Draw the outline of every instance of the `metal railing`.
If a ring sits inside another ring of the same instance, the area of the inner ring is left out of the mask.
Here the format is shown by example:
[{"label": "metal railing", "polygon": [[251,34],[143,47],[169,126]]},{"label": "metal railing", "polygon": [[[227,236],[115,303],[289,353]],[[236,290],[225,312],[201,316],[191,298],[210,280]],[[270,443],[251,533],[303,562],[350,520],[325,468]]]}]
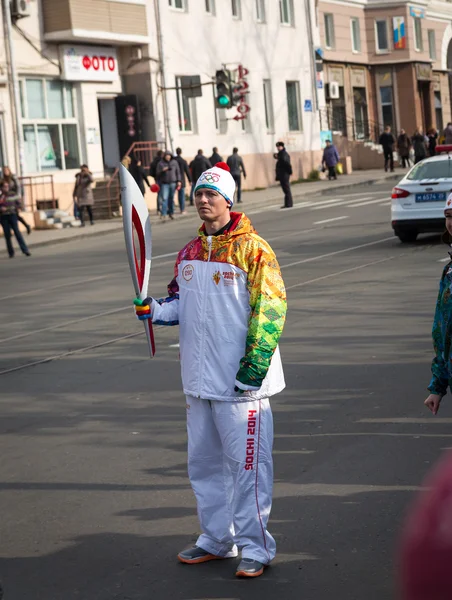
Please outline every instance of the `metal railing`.
[{"label": "metal railing", "polygon": [[[155,156],[158,151],[164,149],[164,142],[148,141],[141,142],[134,142],[129,148],[125,155],[125,156],[133,158],[141,161],[143,167],[148,170]],[[119,167],[115,169],[115,170],[106,186],[107,193],[108,213],[110,219],[113,213],[112,207],[112,203],[119,207],[120,196]]]},{"label": "metal railing", "polygon": [[376,122],[371,120],[367,117],[359,119],[348,117],[345,112],[345,107],[328,107],[319,111],[321,129],[326,129],[336,133],[340,133],[349,140],[358,141],[371,141],[377,144],[381,131],[381,126]]},{"label": "metal railing", "polygon": [[24,210],[34,212],[32,211],[43,209],[57,208],[57,200],[55,197],[54,178],[52,174],[40,174],[42,175],[24,176],[18,178],[21,187]]}]

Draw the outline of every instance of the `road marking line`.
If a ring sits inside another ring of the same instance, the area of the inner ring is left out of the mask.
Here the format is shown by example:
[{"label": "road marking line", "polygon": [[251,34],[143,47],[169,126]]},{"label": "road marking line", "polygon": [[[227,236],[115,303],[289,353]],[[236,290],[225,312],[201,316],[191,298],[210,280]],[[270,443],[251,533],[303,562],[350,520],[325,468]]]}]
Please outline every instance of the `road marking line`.
[{"label": "road marking line", "polygon": [[348,205],[346,206],[354,207],[358,207],[365,206],[378,203],[379,202],[381,202],[381,197],[380,199],[367,201],[365,202],[356,203]]},{"label": "road marking line", "polygon": [[444,263],[452,260],[451,257],[446,257],[448,258],[444,258],[437,261],[437,262],[442,263]]},{"label": "road marking line", "polygon": [[94,277],[91,278],[73,281],[49,287],[23,292],[18,293],[8,296],[0,297],[0,301],[8,299],[17,298],[23,296],[41,292],[44,292],[70,286],[82,284],[100,280],[108,277],[111,275],[104,275],[100,276]]},{"label": "road marking line", "polygon": [[332,218],[316,222],[314,222],[314,225],[319,225],[328,223],[349,218],[348,216],[339,216],[341,217]]},{"label": "road marking line", "polygon": [[352,247],[347,248],[340,250],[317,256],[301,260],[286,264],[281,266],[281,269],[287,268],[301,264],[307,263],[337,255],[375,245],[392,240],[394,240],[394,236],[383,238],[382,239]]},{"label": "road marking line", "polygon": [[314,283],[332,277],[359,270],[370,266],[389,261],[404,255],[403,253],[399,255],[394,255],[388,258],[382,259],[361,265],[348,269],[343,270],[310,280],[286,287],[286,291],[292,289]]},{"label": "road marking line", "polygon": [[382,203],[378,205],[380,206],[388,206],[392,204],[391,200],[383,202]]}]

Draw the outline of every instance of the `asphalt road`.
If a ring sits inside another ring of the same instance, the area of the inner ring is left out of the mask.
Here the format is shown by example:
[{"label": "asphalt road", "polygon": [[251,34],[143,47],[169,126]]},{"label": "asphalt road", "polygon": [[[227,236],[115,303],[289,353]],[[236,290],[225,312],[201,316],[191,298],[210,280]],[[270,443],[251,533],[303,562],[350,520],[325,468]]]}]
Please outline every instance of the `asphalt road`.
[{"label": "asphalt road", "polygon": [[[435,420],[423,408],[431,356],[430,327],[445,250],[435,236],[423,237],[414,245],[402,245],[391,233],[388,201],[390,184],[304,200],[288,212],[272,207],[248,213],[260,234],[270,241],[278,256],[288,291],[289,313],[281,347],[288,388],[272,401],[275,419],[275,493],[270,528],[279,546],[276,560],[260,579],[243,581],[234,579],[235,559],[188,567],[177,563],[176,552],[195,541],[198,531],[194,500],[186,476],[185,402],[182,396],[178,360],[178,328],[157,328],[157,357],[149,361],[141,326],[131,310],[132,288],[121,234],[35,250],[32,258],[0,259],[2,318],[0,324],[0,576],[5,588],[5,600],[254,600],[380,600],[394,598],[394,551],[406,508],[431,465],[451,442],[452,409],[447,399]],[[164,296],[176,253],[194,234],[198,222],[192,217],[154,227],[154,257],[150,294]]]}]

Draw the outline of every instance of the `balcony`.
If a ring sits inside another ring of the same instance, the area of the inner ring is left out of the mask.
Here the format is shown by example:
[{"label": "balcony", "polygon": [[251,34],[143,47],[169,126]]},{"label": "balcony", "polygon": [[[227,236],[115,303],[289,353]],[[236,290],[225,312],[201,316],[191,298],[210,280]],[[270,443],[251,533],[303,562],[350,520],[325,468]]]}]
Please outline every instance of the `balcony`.
[{"label": "balcony", "polygon": [[145,3],[139,0],[135,3],[116,0],[42,0],[44,35],[45,41],[58,42],[76,42],[126,44],[144,44],[149,43]]}]

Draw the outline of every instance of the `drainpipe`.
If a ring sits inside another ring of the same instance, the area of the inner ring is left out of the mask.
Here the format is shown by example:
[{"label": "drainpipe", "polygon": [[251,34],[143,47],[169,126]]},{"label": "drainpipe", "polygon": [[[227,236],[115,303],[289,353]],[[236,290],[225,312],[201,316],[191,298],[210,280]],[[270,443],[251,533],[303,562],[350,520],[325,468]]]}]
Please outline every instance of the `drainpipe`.
[{"label": "drainpipe", "polygon": [[20,99],[19,84],[16,70],[14,49],[11,32],[12,28],[11,19],[10,0],[3,0],[2,3],[4,27],[4,32],[8,59],[8,73],[10,96],[14,114],[14,130],[16,143],[15,148],[16,173],[20,178],[24,173],[24,152],[23,137],[20,120]]},{"label": "drainpipe", "polygon": [[163,112],[165,128],[165,144],[167,144],[169,138],[170,149],[172,153],[174,153],[173,144],[173,140],[171,132],[168,110],[166,91],[165,66],[164,59],[163,41],[162,34],[160,8],[160,0],[155,0],[155,12],[157,35],[159,62],[159,69],[161,82],[162,96]]},{"label": "drainpipe", "polygon": [[306,14],[307,23],[308,41],[310,51],[311,81],[312,89],[313,109],[315,112],[318,108],[318,95],[316,75],[316,65],[314,57],[314,44],[312,28],[312,21],[311,0],[305,0]]}]

